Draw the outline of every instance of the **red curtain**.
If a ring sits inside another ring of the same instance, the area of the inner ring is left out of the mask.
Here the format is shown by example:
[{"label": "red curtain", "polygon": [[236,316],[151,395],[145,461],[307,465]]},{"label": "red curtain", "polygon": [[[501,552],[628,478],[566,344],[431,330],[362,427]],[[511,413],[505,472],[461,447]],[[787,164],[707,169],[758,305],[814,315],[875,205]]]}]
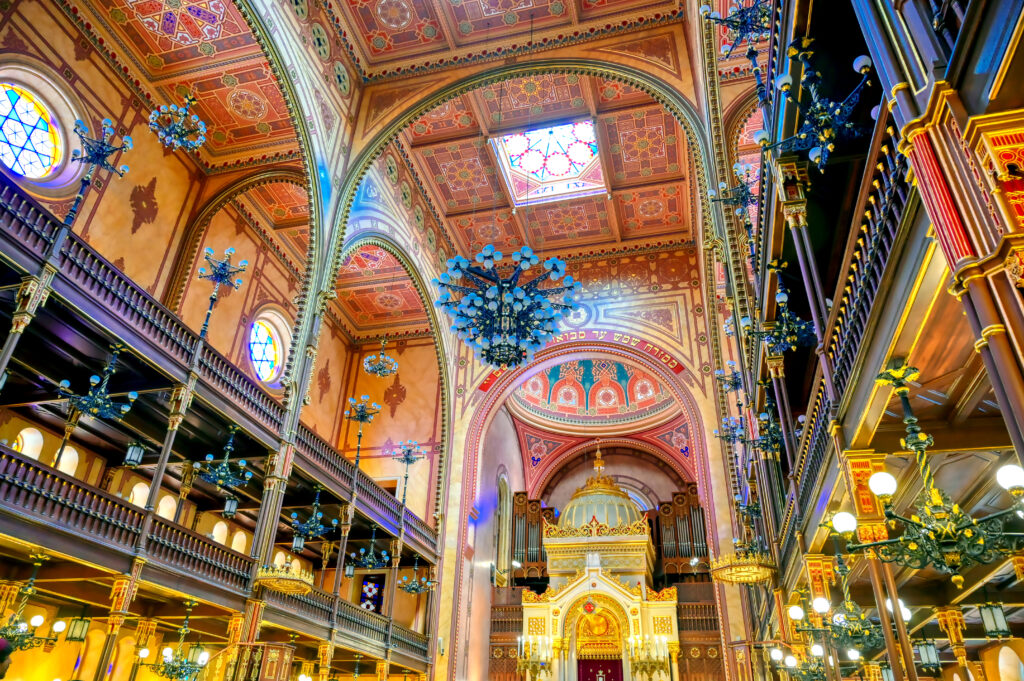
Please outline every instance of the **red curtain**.
[{"label": "red curtain", "polygon": [[578,681],[623,681],[623,669],[621,660],[578,660]]}]

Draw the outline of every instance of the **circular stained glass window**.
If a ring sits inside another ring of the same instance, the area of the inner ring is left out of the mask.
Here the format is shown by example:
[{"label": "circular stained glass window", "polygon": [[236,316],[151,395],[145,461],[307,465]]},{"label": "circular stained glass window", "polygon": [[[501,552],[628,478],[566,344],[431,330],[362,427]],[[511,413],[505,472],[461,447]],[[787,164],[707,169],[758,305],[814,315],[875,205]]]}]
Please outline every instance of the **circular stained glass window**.
[{"label": "circular stained glass window", "polygon": [[278,376],[283,360],[282,344],[278,332],[273,325],[264,319],[257,319],[251,326],[249,337],[249,350],[250,360],[258,378],[263,382],[271,382]]},{"label": "circular stained glass window", "polygon": [[52,115],[43,103],[29,91],[10,83],[0,83],[0,160],[7,168],[24,177],[34,179],[42,178],[50,174],[60,162],[61,150],[60,142]]}]

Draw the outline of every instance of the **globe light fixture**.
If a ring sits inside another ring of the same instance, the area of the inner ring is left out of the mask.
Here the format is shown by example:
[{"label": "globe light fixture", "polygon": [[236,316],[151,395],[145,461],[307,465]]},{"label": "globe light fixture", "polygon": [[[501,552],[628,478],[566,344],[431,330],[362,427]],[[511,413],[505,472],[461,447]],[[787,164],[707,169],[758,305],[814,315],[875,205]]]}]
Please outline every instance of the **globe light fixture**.
[{"label": "globe light fixture", "polygon": [[[554,257],[545,260],[541,274],[525,282],[521,281],[523,274],[539,263],[539,257],[527,246],[513,253],[511,266],[502,266],[504,255],[492,245],[487,245],[476,255],[475,263],[460,256],[447,260],[447,272],[432,281],[440,293],[435,304],[447,313],[452,322],[452,331],[471,348],[478,359],[496,368],[514,367],[532,361],[535,352],[544,346],[558,330],[558,324],[565,314],[579,308],[575,299],[581,284],[566,274],[566,262]],[[563,285],[543,288],[540,284],[561,280]]]},{"label": "globe light fixture", "polygon": [[354,552],[350,554],[350,561],[346,564],[363,569],[372,570],[380,569],[386,567],[390,559],[388,551],[382,549],[378,554],[375,549],[376,533],[377,528],[375,524],[372,529],[369,549],[364,548],[360,548],[358,552]]},{"label": "globe light fixture", "polygon": [[335,518],[331,520],[330,527],[322,524],[323,513],[321,509],[320,498],[321,488],[316,486],[314,499],[309,517],[304,521],[299,521],[297,512],[291,512],[293,534],[292,551],[297,554],[303,551],[306,541],[321,537],[337,527],[339,520]]},{"label": "globe light fixture", "polygon": [[80,181],[80,188],[64,220],[64,225],[70,227],[77,216],[87,190],[92,186],[95,172],[102,169],[122,177],[129,171],[128,165],[114,166],[107,159],[116,153],[130,150],[134,146],[131,137],[123,135],[121,146],[111,142],[115,133],[112,120],[106,117],[101,124],[101,136],[97,138],[89,137],[89,129],[82,120],[76,120],[73,129],[83,148],[73,150],[71,160],[89,166]]},{"label": "globe light fixture", "polygon": [[832,525],[837,533],[844,535],[851,535],[856,530],[857,524],[857,519],[853,514],[843,511],[835,514],[832,519]]},{"label": "globe light fixture", "polygon": [[805,616],[805,612],[803,608],[799,605],[794,604],[788,608],[788,614],[791,619],[795,621],[801,621]]},{"label": "globe light fixture", "polygon": [[227,496],[222,514],[226,518],[232,518],[237,510],[238,500],[233,493],[233,489],[246,485],[253,476],[253,472],[247,469],[247,461],[243,459],[232,461],[231,456],[235,446],[234,441],[236,433],[240,430],[239,426],[233,424],[228,427],[228,438],[222,449],[223,457],[214,464],[215,458],[213,454],[208,453],[203,462],[196,465],[198,477],[208,483],[225,492]]},{"label": "globe light fixture", "polygon": [[388,377],[394,374],[398,371],[398,364],[397,360],[386,353],[385,348],[387,341],[384,337],[381,341],[381,348],[378,353],[369,355],[363,360],[363,367],[365,372],[370,375],[380,378]]},{"label": "globe light fixture", "polygon": [[1020,499],[1024,493],[1024,468],[1015,464],[1009,464],[1001,467],[996,474],[997,483],[1013,495],[1015,499]]},{"label": "globe light fixture", "polygon": [[778,662],[782,660],[784,655],[780,649],[776,648],[772,648],[769,653],[770,658],[774,661]]},{"label": "globe light fixture", "polygon": [[[869,481],[869,485],[883,503],[885,517],[891,526],[902,525],[904,531],[898,537],[862,544],[847,544],[848,551],[873,551],[880,560],[919,570],[929,566],[948,576],[957,588],[962,588],[964,581],[962,571],[973,566],[992,563],[1016,552],[1024,545],[1024,533],[1006,531],[1005,526],[1009,516],[1017,511],[1014,506],[978,519],[968,514],[945,493],[936,486],[927,451],[934,442],[933,438],[921,430],[909,400],[909,384],[917,379],[921,373],[917,369],[899,361],[893,361],[876,379],[878,383],[892,387],[901,402],[907,434],[900,445],[913,452],[925,488],[917,499],[915,512],[908,517],[898,514],[892,506],[891,499],[896,490],[895,478],[877,472]],[[1020,475],[1012,469],[1003,475],[1004,482],[1015,487]]]},{"label": "globe light fixture", "polygon": [[831,607],[829,600],[821,596],[813,598],[812,607],[815,612],[819,614],[823,614],[829,611]]},{"label": "globe light fixture", "polygon": [[209,660],[209,656],[197,646],[193,645],[188,653],[184,650],[185,639],[191,631],[189,626],[191,611],[197,602],[189,600],[185,602],[185,617],[179,633],[179,640],[176,648],[166,647],[162,650],[161,661],[148,665],[154,674],[169,681],[194,681]]},{"label": "globe light fixture", "polygon": [[218,297],[220,286],[229,286],[236,290],[242,285],[243,280],[235,276],[245,271],[248,265],[247,260],[240,261],[237,265],[231,263],[231,259],[235,252],[233,247],[226,249],[224,257],[219,259],[215,257],[215,251],[208,246],[204,252],[204,257],[210,269],[201,266],[198,270],[198,278],[213,282],[213,289],[209,298],[208,307],[200,333],[201,340],[206,338],[213,309]]}]

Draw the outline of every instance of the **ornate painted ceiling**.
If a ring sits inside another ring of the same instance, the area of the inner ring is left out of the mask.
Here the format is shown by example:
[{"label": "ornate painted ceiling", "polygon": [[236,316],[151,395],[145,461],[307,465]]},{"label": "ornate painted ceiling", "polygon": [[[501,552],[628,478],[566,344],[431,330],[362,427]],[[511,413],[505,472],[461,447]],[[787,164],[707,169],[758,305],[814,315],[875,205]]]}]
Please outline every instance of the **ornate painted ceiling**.
[{"label": "ornate painted ceiling", "polygon": [[123,55],[146,80],[139,85],[153,94],[157,103],[179,103],[189,93],[198,100],[193,109],[208,125],[207,142],[199,153],[200,164],[209,170],[297,158],[298,142],[284,98],[260,46],[234,3],[220,0],[101,0],[83,5],[86,21],[93,21],[115,41],[118,55]]},{"label": "ornate painted ceiling", "polygon": [[346,331],[357,341],[374,340],[384,335],[391,337],[424,333],[429,330],[427,316],[418,292],[402,264],[392,255],[378,246],[368,244],[360,247],[345,258],[340,269],[336,287],[337,305],[342,315],[341,319]]},{"label": "ornate painted ceiling", "polygon": [[[696,202],[691,184],[693,162],[683,131],[671,115],[647,95],[623,84],[587,76],[551,74],[513,80],[471,92],[426,113],[404,133],[402,143],[427,193],[458,249],[469,256],[490,242],[506,253],[527,244],[538,251],[575,255],[609,253],[655,244],[662,246],[690,243],[694,238]],[[516,206],[506,172],[499,170],[498,146],[489,139],[555,124],[593,120],[603,185],[599,194]]]},{"label": "ornate painted ceiling", "polygon": [[[652,0],[453,0],[442,2],[434,0],[341,0],[334,11],[335,26],[362,75],[370,80],[454,66],[481,58],[500,57],[564,45],[668,22],[683,16],[676,2]],[[293,0],[293,4],[306,4],[307,0]]]}]

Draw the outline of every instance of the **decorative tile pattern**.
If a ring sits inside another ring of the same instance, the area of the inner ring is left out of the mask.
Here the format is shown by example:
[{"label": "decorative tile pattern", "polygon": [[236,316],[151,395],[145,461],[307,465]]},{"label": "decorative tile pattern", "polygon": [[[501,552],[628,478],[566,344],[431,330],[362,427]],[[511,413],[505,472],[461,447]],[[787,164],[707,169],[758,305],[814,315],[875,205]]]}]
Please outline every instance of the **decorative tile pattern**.
[{"label": "decorative tile pattern", "polygon": [[612,182],[617,185],[630,185],[681,177],[687,162],[685,139],[674,118],[660,106],[607,115],[601,119],[608,144]]},{"label": "decorative tile pattern", "polygon": [[296,184],[287,182],[275,182],[254,188],[248,192],[250,198],[266,220],[275,227],[308,220],[309,201],[308,196],[304,188]]},{"label": "decorative tile pattern", "polygon": [[571,19],[567,4],[568,0],[452,0],[449,2],[441,3],[449,17],[452,25],[456,27],[454,36],[457,43],[462,44],[490,40],[511,30],[520,30],[530,27],[535,31],[568,23]]},{"label": "decorative tile pattern", "polygon": [[679,182],[660,186],[618,192],[614,195],[621,220],[621,229],[624,238],[632,238],[657,234],[676,233],[692,238],[692,231],[688,215],[690,208],[690,194],[686,183]]},{"label": "decorative tile pattern", "polygon": [[483,88],[471,94],[480,104],[488,125],[492,127],[499,122],[504,126],[515,126],[540,123],[553,118],[588,115],[584,90],[584,77],[570,74],[545,74],[515,79]]},{"label": "decorative tile pattern", "polygon": [[524,216],[524,221],[527,225],[528,239],[537,246],[557,246],[571,242],[575,244],[582,244],[611,238],[612,233],[608,222],[607,205],[605,198],[601,196],[549,204],[543,204],[529,209]]},{"label": "decorative tile pattern", "polygon": [[596,79],[595,87],[598,97],[598,103],[604,108],[619,108],[629,106],[645,105],[653,103],[653,99],[644,91],[624,83],[612,80]]},{"label": "decorative tile pattern", "polygon": [[390,59],[427,53],[446,47],[446,41],[432,4],[421,0],[345,0],[342,4],[370,56],[385,56]]},{"label": "decorative tile pattern", "polygon": [[522,247],[524,243],[520,230],[509,209],[502,208],[472,215],[462,215],[449,220],[460,243],[468,253],[476,253],[488,244],[494,244],[496,248],[504,253],[509,253]]},{"label": "decorative tile pattern", "polygon": [[473,113],[468,106],[464,97],[460,97],[445,103],[425,114],[411,126],[411,133],[415,141],[424,141],[446,136],[472,134],[480,129]]},{"label": "decorative tile pattern", "polygon": [[468,211],[477,208],[492,206],[502,200],[503,195],[491,157],[484,141],[479,138],[470,138],[451,143],[416,150],[423,164],[423,170],[432,185],[441,204],[439,208],[448,213]]}]

